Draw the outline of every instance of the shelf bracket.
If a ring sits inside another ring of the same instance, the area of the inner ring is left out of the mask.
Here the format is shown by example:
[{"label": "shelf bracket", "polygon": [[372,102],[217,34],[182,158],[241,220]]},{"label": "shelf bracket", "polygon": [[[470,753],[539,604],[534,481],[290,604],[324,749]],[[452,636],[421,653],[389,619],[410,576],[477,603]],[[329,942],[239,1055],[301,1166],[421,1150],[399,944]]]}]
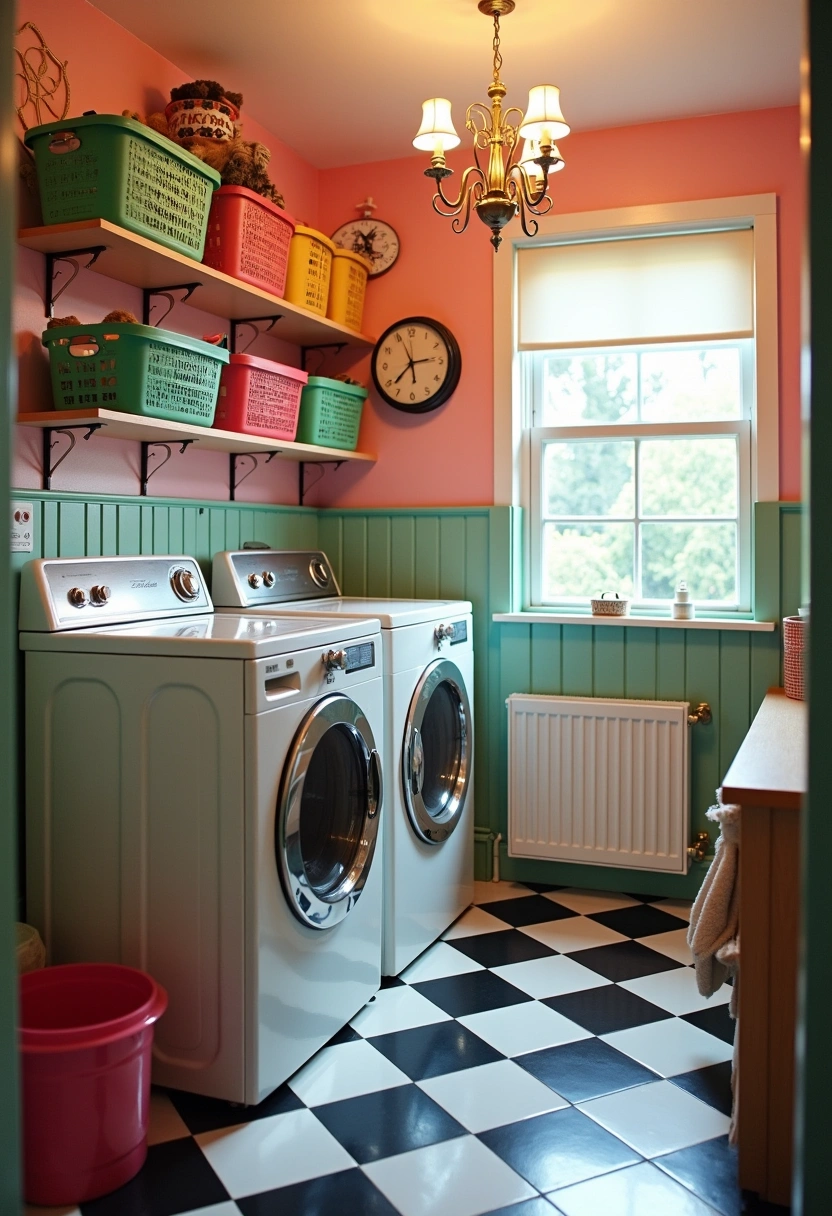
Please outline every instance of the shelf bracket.
[{"label": "shelf bracket", "polygon": [[326,343],[314,345],[301,346],[301,369],[307,371],[307,352],[314,351],[332,350],[337,355],[349,345],[346,341],[340,342]]},{"label": "shelf bracket", "polygon": [[[168,443],[160,441],[140,441],[140,496],[147,496],[147,488],[150,478],[158,472],[171,458],[171,448]],[[149,448],[163,448],[167,455],[151,469],[149,469]],[[180,444],[179,450],[180,454],[184,453],[188,446],[195,442],[192,438],[175,442]]]},{"label": "shelf bracket", "polygon": [[195,290],[203,285],[200,281],[181,284],[148,288],[142,288],[143,303],[142,308],[142,320],[144,325],[151,325],[150,317],[151,305],[151,299],[156,296],[164,296],[168,301],[168,308],[152,325],[157,328],[174,307],[175,301],[172,293],[176,291],[185,291],[179,302],[184,303],[189,299]]},{"label": "shelf bracket", "polygon": [[[236,492],[239,487],[259,466],[261,453],[240,453],[230,452],[229,457],[229,501],[236,501]],[[238,480],[237,473],[237,460],[242,457],[251,461],[251,467]],[[270,463],[281,452],[272,450],[266,457],[264,464]]]},{"label": "shelf bracket", "polygon": [[[333,471],[337,471],[346,461],[345,460],[319,461],[299,462],[298,506],[303,506],[306,492],[314,486],[325,474],[324,465],[333,465]],[[306,465],[311,463],[321,467],[321,476],[310,486],[305,486],[305,475]]]},{"label": "shelf bracket", "polygon": [[[56,470],[67,457],[76,445],[76,438],[74,432],[78,430],[86,430],[84,440],[89,440],[93,433],[102,427],[103,423],[88,423],[80,426],[70,427],[47,427],[42,430],[42,489],[48,491],[52,489],[52,478]],[[62,434],[67,436],[70,441],[69,445],[53,464],[52,455],[52,450],[57,441],[53,439],[53,434]]]},{"label": "shelf bracket", "polygon": [[[80,269],[89,269],[106,249],[106,246],[100,245],[80,249],[46,254],[44,299],[45,305],[45,316],[50,319],[54,316],[54,306],[56,302],[73,281],[77,275]],[[59,289],[55,292],[55,268],[57,262],[67,262],[73,267],[72,272]],[[84,256],[88,256],[89,260],[84,267],[80,266],[77,259]]]},{"label": "shelf bracket", "polygon": [[[270,332],[278,321],[282,319],[283,314],[275,314],[265,316],[249,318],[242,320],[231,320],[231,325],[229,339],[229,348],[231,354],[244,353],[260,334]],[[254,332],[247,345],[239,351],[237,347],[237,327],[249,326]],[[256,325],[260,322],[269,322],[265,329],[261,330]]]}]

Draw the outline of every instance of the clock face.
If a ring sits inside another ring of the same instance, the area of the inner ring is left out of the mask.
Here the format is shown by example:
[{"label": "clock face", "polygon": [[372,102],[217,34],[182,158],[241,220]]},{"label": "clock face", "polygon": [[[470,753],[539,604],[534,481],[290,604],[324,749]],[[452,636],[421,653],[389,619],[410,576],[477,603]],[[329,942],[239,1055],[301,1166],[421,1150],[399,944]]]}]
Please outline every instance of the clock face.
[{"label": "clock face", "polygon": [[398,257],[400,249],[398,236],[393,228],[383,221],[370,218],[363,218],[350,221],[338,228],[332,235],[332,239],[338,246],[363,255],[369,258],[372,264],[369,277],[377,277],[390,269]]},{"label": "clock face", "polygon": [[423,413],[439,407],[452,395],[459,381],[461,370],[461,358],[458,343],[449,330],[439,322],[423,317],[411,317],[398,322],[388,328],[376,344],[372,358],[372,374],[377,391],[387,403],[406,412]]}]

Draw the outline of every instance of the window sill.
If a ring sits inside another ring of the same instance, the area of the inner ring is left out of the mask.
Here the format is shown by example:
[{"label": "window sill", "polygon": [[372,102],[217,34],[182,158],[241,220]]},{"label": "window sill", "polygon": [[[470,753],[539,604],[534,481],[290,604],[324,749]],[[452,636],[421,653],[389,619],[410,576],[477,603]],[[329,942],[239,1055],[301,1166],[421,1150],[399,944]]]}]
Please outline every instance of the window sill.
[{"label": "window sill", "polygon": [[733,617],[729,618],[697,617],[691,620],[679,620],[666,616],[630,615],[622,617],[595,615],[588,613],[568,613],[553,611],[529,610],[525,611],[493,614],[491,619],[497,623],[544,624],[577,624],[599,626],[635,627],[758,632],[770,632],[775,630],[777,624],[772,621],[760,621]]}]

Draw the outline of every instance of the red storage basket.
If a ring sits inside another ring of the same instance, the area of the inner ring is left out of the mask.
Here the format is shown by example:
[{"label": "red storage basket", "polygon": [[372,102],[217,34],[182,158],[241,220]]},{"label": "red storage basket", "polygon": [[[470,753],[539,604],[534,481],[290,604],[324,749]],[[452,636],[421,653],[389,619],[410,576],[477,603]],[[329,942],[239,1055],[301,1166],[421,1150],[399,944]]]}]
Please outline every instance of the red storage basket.
[{"label": "red storage basket", "polygon": [[228,185],[214,191],[209,217],[203,261],[207,265],[228,275],[280,297],[284,295],[290,242],[295,229],[295,222],[289,215],[267,199],[245,187]]},{"label": "red storage basket", "polygon": [[296,433],[301,392],[307,381],[307,373],[296,368],[247,354],[231,354],[229,363],[223,369],[214,424],[218,428],[243,432],[281,440],[293,440]]}]

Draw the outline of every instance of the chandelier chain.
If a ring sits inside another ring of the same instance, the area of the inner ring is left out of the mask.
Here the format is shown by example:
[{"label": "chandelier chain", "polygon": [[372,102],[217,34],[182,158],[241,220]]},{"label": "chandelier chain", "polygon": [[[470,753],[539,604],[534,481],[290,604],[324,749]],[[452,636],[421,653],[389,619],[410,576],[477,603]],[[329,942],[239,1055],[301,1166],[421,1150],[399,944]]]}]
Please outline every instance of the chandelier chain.
[{"label": "chandelier chain", "polygon": [[499,75],[503,61],[500,52],[500,29],[499,12],[494,12],[494,24],[493,51],[494,54],[493,63],[493,78],[495,82],[499,81]]}]

